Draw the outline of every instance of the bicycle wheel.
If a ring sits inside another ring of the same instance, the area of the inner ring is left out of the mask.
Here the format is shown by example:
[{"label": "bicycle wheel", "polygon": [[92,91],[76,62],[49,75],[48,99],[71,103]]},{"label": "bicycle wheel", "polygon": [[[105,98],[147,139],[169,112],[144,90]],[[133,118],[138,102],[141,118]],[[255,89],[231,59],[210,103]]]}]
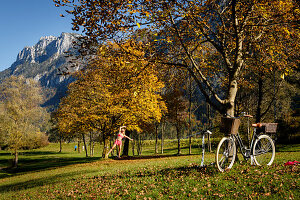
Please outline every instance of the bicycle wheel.
[{"label": "bicycle wheel", "polygon": [[256,164],[257,165],[270,165],[273,163],[275,156],[275,146],[273,140],[267,135],[261,135],[258,137],[259,138],[255,140],[253,148],[253,157]]},{"label": "bicycle wheel", "polygon": [[223,138],[222,138],[218,145],[216,153],[216,163],[219,170],[219,171],[224,172],[224,170],[230,169],[233,165],[235,160],[236,154],[236,147],[235,143],[233,139],[229,137],[225,137]]}]

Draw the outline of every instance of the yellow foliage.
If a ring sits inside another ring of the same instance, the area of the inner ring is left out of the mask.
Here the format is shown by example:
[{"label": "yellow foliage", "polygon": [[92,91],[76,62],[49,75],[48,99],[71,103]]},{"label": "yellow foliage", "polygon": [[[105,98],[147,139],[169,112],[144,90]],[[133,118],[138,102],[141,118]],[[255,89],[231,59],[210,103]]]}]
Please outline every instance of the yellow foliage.
[{"label": "yellow foliage", "polygon": [[[61,132],[70,133],[94,131],[102,131],[111,132],[105,134],[112,134],[115,129],[122,125],[127,125],[128,129],[141,131],[141,124],[159,122],[166,107],[159,93],[164,85],[158,78],[155,69],[155,65],[144,61],[144,52],[139,49],[141,44],[130,40],[120,46],[113,43],[109,43],[105,46],[100,46],[97,57],[91,60],[87,68],[83,71],[76,74],[77,80],[69,86],[69,95],[63,99],[61,104],[57,113],[58,121],[58,126]],[[123,52],[126,48],[126,53]]]}]

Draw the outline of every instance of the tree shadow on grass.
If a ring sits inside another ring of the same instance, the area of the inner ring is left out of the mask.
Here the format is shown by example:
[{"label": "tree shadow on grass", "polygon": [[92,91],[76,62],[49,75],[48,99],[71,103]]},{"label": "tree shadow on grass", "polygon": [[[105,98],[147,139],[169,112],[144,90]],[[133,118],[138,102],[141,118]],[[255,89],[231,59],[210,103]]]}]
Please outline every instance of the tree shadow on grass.
[{"label": "tree shadow on grass", "polygon": [[[11,164],[13,156],[11,152],[0,152],[0,169],[4,168],[9,168],[6,166],[11,166]],[[53,151],[38,151],[32,152],[34,151],[28,152],[21,152],[23,151],[19,152],[19,156],[44,156],[53,155],[57,155],[58,153]],[[39,162],[40,158],[34,158],[36,159],[30,158],[22,158],[24,157],[20,158],[19,159],[21,165],[31,163]],[[66,153],[59,153],[60,155],[64,154]],[[1,179],[1,174],[0,177]],[[2,168],[1,167],[2,165]],[[6,167],[3,167],[4,166]]]},{"label": "tree shadow on grass", "polygon": [[26,152],[22,152],[19,154],[28,156],[33,155],[50,155],[61,154],[59,155],[68,154],[63,152],[49,151],[30,151]]},{"label": "tree shadow on grass", "polygon": [[[177,146],[173,146],[171,147],[165,148],[164,150],[164,154],[176,154],[177,150],[178,152],[178,148]],[[202,144],[194,144],[190,147],[192,148],[192,152],[197,152],[193,154],[200,154],[202,151]],[[185,147],[181,147],[181,151],[184,152],[188,152],[189,146],[183,146]],[[142,152],[152,152],[153,154],[154,150],[155,149],[146,149]],[[216,146],[212,145],[212,148],[216,149],[217,145]],[[206,152],[208,151],[207,146],[205,146],[205,150]]]},{"label": "tree shadow on grass", "polygon": [[216,168],[217,167],[211,166],[202,166],[195,164],[189,164],[191,165],[181,167],[177,167],[164,169],[159,171],[158,173],[162,175],[167,175],[169,174],[174,175],[175,178],[183,175],[186,176],[194,175],[203,174],[207,176],[213,176],[218,173],[219,173]]},{"label": "tree shadow on grass", "polygon": [[[60,153],[53,151],[23,151],[25,152],[21,151],[20,150],[19,155],[24,155],[28,156],[33,155],[47,155],[62,154],[67,154],[62,152]],[[0,156],[9,156],[13,154],[10,152],[4,151],[6,152],[0,152]]]},{"label": "tree shadow on grass", "polygon": [[207,176],[212,177],[219,173],[219,172],[216,167],[212,166],[206,166],[202,167],[196,164],[191,164],[187,166],[177,167],[169,167],[161,170],[149,169],[144,168],[136,171],[132,173],[133,172],[125,172],[117,174],[111,175],[107,175],[90,177],[87,179],[97,179],[106,181],[107,180],[127,180],[128,178],[132,179],[137,178],[155,178],[153,179],[160,177],[172,177],[175,179],[184,176],[188,176],[192,177],[193,176],[202,177]]},{"label": "tree shadow on grass", "polygon": [[[51,176],[43,177],[45,178],[40,178],[32,180],[17,183],[2,185],[4,186],[0,186],[0,194],[3,193],[5,193],[11,191],[18,191],[26,189],[34,188],[57,183],[60,183],[64,178],[71,177],[78,175],[79,172],[74,172],[70,172],[70,173],[59,174]],[[81,174],[85,174],[97,172],[99,170],[82,170],[84,171],[80,171]],[[72,178],[75,180],[77,179]]]},{"label": "tree shadow on grass", "polygon": [[9,177],[18,175],[29,172],[48,170],[52,168],[56,168],[61,167],[77,164],[88,163],[94,162],[99,160],[99,157],[85,157],[81,158],[75,157],[62,157],[56,158],[50,157],[48,157],[43,158],[36,158],[38,159],[30,158],[22,158],[17,168],[12,168],[6,167],[8,168],[2,168],[0,171],[4,172],[1,174],[0,172],[0,178],[4,178],[9,176]]}]

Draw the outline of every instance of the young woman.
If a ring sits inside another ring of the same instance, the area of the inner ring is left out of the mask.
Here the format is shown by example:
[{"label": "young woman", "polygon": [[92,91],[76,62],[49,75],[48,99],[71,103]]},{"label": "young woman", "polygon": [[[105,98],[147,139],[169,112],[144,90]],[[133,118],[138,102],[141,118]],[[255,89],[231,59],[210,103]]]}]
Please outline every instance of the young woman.
[{"label": "young woman", "polygon": [[119,153],[118,158],[120,158],[122,144],[122,140],[124,137],[129,139],[129,140],[133,141],[134,140],[125,135],[126,126],[121,126],[119,130],[119,132],[117,136],[117,139],[116,139],[114,144],[110,150],[107,154],[106,157],[108,157],[108,156],[115,147],[118,146],[119,148]]}]

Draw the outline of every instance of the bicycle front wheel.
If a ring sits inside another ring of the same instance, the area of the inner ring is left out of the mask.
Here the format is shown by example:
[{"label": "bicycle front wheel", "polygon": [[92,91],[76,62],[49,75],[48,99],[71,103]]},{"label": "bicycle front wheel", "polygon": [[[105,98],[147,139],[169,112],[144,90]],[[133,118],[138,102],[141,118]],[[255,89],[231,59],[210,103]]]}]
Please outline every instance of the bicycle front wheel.
[{"label": "bicycle front wheel", "polygon": [[273,140],[267,135],[260,135],[255,141],[253,148],[253,157],[256,165],[270,165],[273,163],[275,156],[275,146]]},{"label": "bicycle front wheel", "polygon": [[223,172],[226,170],[230,169],[233,165],[235,160],[236,154],[236,147],[235,143],[233,139],[229,137],[225,137],[223,138],[222,138],[218,145],[216,153],[216,163],[219,170],[219,171]]}]

